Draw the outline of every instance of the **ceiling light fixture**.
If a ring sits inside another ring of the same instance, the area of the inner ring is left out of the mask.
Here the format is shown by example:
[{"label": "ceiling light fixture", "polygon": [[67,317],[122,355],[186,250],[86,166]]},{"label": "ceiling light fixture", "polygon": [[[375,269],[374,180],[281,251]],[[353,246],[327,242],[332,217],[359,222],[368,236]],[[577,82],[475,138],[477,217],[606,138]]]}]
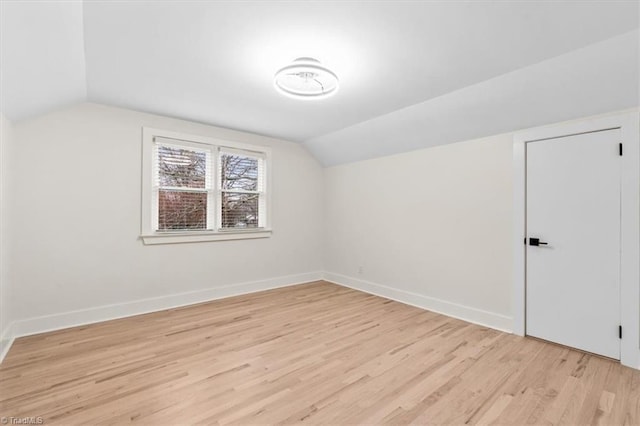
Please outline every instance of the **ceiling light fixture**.
[{"label": "ceiling light fixture", "polygon": [[275,74],[274,83],[276,89],[285,95],[299,99],[319,99],[328,97],[336,93],[339,86],[336,74],[321,65],[319,61],[313,58],[305,57],[294,59],[293,63],[281,69]]}]

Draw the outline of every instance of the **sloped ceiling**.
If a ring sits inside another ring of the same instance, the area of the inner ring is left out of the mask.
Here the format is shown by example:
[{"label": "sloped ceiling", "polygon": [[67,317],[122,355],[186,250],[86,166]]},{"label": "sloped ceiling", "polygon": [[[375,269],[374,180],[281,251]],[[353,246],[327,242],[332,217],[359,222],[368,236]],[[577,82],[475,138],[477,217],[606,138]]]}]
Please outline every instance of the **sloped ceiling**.
[{"label": "sloped ceiling", "polygon": [[54,2],[38,1],[32,2],[0,1],[0,106],[3,113],[12,121],[28,118],[68,104],[86,100],[87,94],[84,48],[82,2]]},{"label": "sloped ceiling", "polygon": [[633,107],[639,105],[639,33],[637,30],[449,93],[331,133],[306,141],[305,145],[325,165],[334,165],[449,143],[478,138]]},{"label": "sloped ceiling", "polygon": [[[76,100],[87,100],[253,132],[304,143],[323,164],[331,165],[441,144],[638,105],[638,2],[507,2],[485,1],[461,2],[305,2],[87,1],[83,2],[2,2],[2,111],[10,120],[21,120]],[[314,56],[339,74],[342,87],[337,95],[322,101],[302,102],[281,96],[271,87],[274,72],[298,56]]]}]

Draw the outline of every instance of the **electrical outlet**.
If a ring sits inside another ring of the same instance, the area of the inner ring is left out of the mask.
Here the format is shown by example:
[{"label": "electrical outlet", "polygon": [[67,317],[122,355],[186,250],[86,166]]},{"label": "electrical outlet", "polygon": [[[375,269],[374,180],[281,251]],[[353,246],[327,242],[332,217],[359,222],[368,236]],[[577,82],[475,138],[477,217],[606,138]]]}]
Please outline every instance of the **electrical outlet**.
[{"label": "electrical outlet", "polygon": [[358,274],[363,274],[363,266],[358,266]]}]

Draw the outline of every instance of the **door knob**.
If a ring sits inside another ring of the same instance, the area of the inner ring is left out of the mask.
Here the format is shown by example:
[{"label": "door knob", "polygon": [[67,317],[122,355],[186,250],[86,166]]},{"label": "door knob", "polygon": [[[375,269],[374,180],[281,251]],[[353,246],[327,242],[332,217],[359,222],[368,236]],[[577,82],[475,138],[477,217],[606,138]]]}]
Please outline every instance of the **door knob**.
[{"label": "door knob", "polygon": [[546,242],[540,241],[540,239],[538,238],[529,238],[529,245],[532,246],[548,245],[548,243]]}]

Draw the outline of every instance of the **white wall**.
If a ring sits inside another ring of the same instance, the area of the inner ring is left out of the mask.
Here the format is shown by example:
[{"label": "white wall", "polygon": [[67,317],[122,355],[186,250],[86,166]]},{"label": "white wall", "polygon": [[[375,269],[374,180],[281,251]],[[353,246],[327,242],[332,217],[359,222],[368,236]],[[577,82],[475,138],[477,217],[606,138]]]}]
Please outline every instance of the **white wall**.
[{"label": "white wall", "polygon": [[[293,143],[179,120],[87,103],[14,125],[15,151],[12,156],[14,189],[12,228],[18,232],[12,246],[14,287],[13,304],[21,307],[16,313],[17,327],[14,334],[19,335],[82,322],[161,308],[172,301],[184,303],[318,278],[322,269],[322,214],[323,170],[301,145]],[[273,147],[272,237],[266,239],[144,246],[139,238],[141,217],[141,130],[144,126],[229,139]],[[140,303],[131,302],[186,292],[197,292],[189,295]],[[27,321],[22,320],[62,313],[66,315]],[[68,312],[126,303],[86,312]],[[251,283],[229,289],[224,286]]]},{"label": "white wall", "polygon": [[[496,328],[510,330],[512,326],[512,287],[513,179],[512,134],[504,134],[323,169],[300,145],[250,134],[94,104],[83,104],[13,125],[3,127],[3,151],[11,138],[11,228],[16,237],[11,241],[11,302],[15,309],[13,335],[20,335],[115,317],[319,278],[323,270],[328,280]],[[273,152],[273,236],[268,239],[151,246],[144,246],[140,240],[141,128],[146,126],[272,146]],[[8,318],[3,304],[2,318]]]},{"label": "white wall", "polygon": [[328,168],[325,172],[325,203],[326,225],[325,269],[330,280],[472,321],[507,330],[511,328],[512,238],[512,134],[491,137],[447,145]]},{"label": "white wall", "polygon": [[9,172],[8,168],[10,151],[13,141],[12,123],[6,119],[4,115],[0,113],[0,361],[3,358],[5,351],[9,347],[11,339],[9,326],[12,320],[11,315],[10,275],[9,271],[10,239],[8,221],[9,191]]}]

